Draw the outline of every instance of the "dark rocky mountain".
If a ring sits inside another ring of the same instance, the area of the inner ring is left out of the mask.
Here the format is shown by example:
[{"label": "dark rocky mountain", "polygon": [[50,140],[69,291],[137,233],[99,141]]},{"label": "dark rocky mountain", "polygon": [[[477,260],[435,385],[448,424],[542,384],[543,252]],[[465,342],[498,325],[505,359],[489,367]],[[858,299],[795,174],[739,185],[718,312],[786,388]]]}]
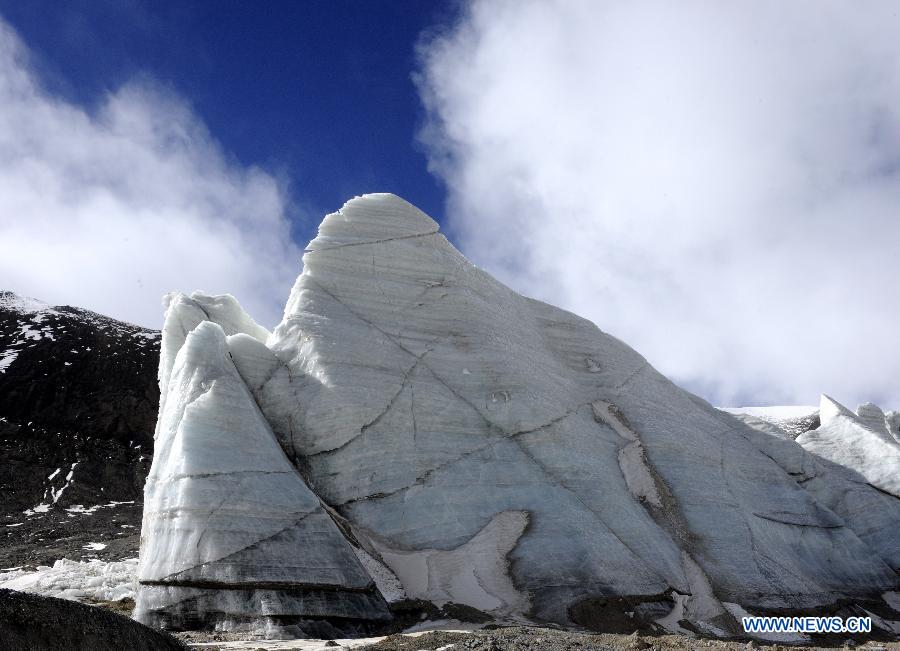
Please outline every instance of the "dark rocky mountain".
[{"label": "dark rocky mountain", "polygon": [[121,558],[138,553],[143,484],[149,468],[159,396],[156,377],[159,355],[159,333],[82,309],[65,306],[54,307],[7,292],[0,292],[0,457],[4,461],[0,466],[0,568],[51,563],[58,558]]}]

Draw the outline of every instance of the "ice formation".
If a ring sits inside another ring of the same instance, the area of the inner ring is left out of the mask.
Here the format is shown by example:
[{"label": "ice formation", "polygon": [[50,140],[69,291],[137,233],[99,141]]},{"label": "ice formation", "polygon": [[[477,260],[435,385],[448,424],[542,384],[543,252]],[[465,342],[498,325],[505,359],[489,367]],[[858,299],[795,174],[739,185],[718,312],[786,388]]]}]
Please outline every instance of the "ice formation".
[{"label": "ice formation", "polygon": [[722,409],[754,428],[781,438],[795,439],[801,434],[820,425],[818,406],[766,406],[764,407],[739,407]]},{"label": "ice formation", "polygon": [[[662,622],[687,620],[711,630],[733,630],[736,624],[727,603],[753,611],[824,608],[845,599],[872,600],[898,588],[900,500],[861,481],[857,473],[807,450],[791,440],[762,433],[672,384],[629,347],[576,315],[517,294],[467,261],[440,233],[436,222],[392,194],[361,196],[325,218],[306,255],[280,324],[267,335],[229,298],[171,296],[163,338],[160,383],[163,393],[153,466],[146,490],[138,606],[143,618],[164,623],[269,615],[376,621],[387,615],[367,567],[391,572],[408,599],[468,606],[493,616],[593,626],[611,606]],[[288,594],[329,584],[331,600],[313,613],[291,605]],[[302,523],[289,541],[277,538],[294,520]],[[247,596],[273,590],[284,591],[265,601]]]},{"label": "ice formation", "polygon": [[[160,381],[167,389],[160,411],[153,465],[146,484],[139,575],[142,586],[135,615],[144,622],[182,628],[202,615],[208,619],[245,620],[262,613],[270,617],[305,619],[327,616],[350,620],[389,619],[386,603],[339,529],[282,451],[230,358],[225,330],[217,321],[203,320],[188,331],[176,353],[164,344]],[[170,304],[166,333],[172,332],[169,321],[186,324],[196,306],[204,303],[206,297],[196,296]],[[234,332],[248,324],[225,318],[225,325]],[[205,312],[209,319],[221,319],[223,315]]]},{"label": "ice formation", "polygon": [[857,471],[873,486],[900,498],[900,444],[889,431],[889,423],[884,413],[876,406],[870,403],[860,406],[856,414],[824,394],[821,399],[820,413],[821,425],[818,429],[806,432],[797,438],[797,442],[810,452]]},{"label": "ice formation", "polygon": [[18,569],[0,571],[0,588],[34,593],[59,598],[82,601],[116,601],[124,599],[134,599],[137,587],[136,574],[138,559],[126,559],[121,561],[105,562],[99,560],[79,561],[60,559],[51,566],[40,566],[34,571]]}]

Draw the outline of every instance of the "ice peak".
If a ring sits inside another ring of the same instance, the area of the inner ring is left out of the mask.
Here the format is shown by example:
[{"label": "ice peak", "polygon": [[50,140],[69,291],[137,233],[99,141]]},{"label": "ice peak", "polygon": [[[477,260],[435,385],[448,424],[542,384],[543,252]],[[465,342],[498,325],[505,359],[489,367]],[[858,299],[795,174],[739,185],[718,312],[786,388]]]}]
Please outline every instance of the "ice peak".
[{"label": "ice peak", "polygon": [[845,416],[849,417],[856,422],[856,415],[851,411],[826,394],[821,394],[820,401],[820,408],[819,412],[822,425],[826,425],[840,416]]},{"label": "ice peak", "polygon": [[378,193],[359,196],[347,202],[336,212],[327,215],[319,226],[318,235],[307,247],[307,251],[317,251],[349,245],[373,243],[398,239],[430,235],[438,232],[439,226],[433,219],[411,204],[396,195],[388,193]]}]

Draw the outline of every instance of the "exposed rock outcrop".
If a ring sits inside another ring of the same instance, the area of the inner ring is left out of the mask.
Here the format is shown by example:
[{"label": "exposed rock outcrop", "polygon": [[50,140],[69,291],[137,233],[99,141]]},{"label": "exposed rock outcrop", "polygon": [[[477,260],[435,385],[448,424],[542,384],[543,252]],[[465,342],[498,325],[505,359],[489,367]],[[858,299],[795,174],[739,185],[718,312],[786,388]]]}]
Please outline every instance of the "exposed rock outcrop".
[{"label": "exposed rock outcrop", "polygon": [[155,380],[159,359],[160,333],[78,308],[48,305],[7,292],[0,292],[0,509],[0,567],[51,564],[59,558],[99,557],[117,560],[137,554],[142,488],[150,464],[159,393]]}]

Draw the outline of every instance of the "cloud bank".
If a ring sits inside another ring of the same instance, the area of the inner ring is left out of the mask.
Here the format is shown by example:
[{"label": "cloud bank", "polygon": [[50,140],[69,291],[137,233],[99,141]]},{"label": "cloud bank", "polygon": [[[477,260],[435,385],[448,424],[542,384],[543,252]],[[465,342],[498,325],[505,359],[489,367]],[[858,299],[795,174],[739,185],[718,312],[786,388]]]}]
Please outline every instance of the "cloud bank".
[{"label": "cloud bank", "polygon": [[900,407],[900,253],[900,8],[894,2],[768,2],[596,2],[592,0],[474,2],[451,30],[422,44],[418,85],[429,116],[423,135],[433,169],[449,186],[448,219],[459,243],[472,259],[520,291],[571,309],[634,346],[662,371],[718,404],[815,402],[822,391],[848,402],[874,400]]},{"label": "cloud bank", "polygon": [[51,302],[81,306],[140,324],[159,327],[162,320],[161,295],[172,290],[233,293],[256,318],[270,327],[278,321],[292,282],[300,270],[300,251],[292,242],[286,215],[290,200],[281,184],[263,170],[243,166],[228,157],[183,100],[145,80],[131,83],[102,99],[97,109],[87,110],[43,91],[28,62],[28,51],[11,28],[0,18],[0,287]]}]

